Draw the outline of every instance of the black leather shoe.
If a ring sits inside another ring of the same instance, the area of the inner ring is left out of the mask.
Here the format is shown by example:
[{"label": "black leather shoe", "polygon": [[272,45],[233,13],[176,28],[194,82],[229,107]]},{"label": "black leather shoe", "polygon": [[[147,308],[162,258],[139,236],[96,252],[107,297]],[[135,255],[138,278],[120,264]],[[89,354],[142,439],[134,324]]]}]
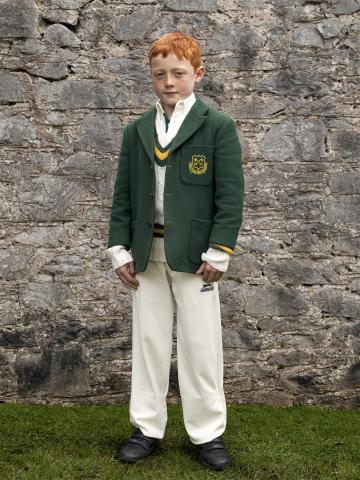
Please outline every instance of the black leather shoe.
[{"label": "black leather shoe", "polygon": [[223,442],[222,436],[220,436],[208,442],[198,445],[198,455],[200,460],[202,464],[208,468],[215,470],[220,470],[224,469],[227,465],[231,463],[230,455]]},{"label": "black leather shoe", "polygon": [[118,453],[118,458],[123,461],[130,463],[137,463],[143,460],[149,456],[159,445],[161,439],[145,436],[140,429],[141,428],[136,428],[126,443],[126,444],[121,447]]}]

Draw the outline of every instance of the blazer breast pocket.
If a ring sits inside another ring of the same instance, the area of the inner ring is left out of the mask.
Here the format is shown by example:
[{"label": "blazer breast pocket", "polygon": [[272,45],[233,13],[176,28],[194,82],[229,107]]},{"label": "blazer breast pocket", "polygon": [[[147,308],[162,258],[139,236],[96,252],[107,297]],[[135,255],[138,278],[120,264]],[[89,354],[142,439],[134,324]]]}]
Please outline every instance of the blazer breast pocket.
[{"label": "blazer breast pocket", "polygon": [[214,164],[213,166],[214,146],[204,145],[183,145],[181,155],[180,177],[183,183],[191,185],[207,185],[211,183],[213,179],[213,172]]}]

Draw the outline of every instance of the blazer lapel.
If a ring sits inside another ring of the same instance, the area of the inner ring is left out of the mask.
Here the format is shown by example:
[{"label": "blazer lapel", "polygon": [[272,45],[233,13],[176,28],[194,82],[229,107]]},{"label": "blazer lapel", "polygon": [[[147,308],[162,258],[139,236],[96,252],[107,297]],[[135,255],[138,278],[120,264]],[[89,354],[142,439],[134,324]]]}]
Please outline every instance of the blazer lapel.
[{"label": "blazer lapel", "polygon": [[[198,98],[197,98],[181,125],[176,135],[173,140],[170,153],[178,148],[202,125],[206,118],[205,114],[210,107]],[[154,105],[137,123],[137,128],[141,141],[146,152],[151,161],[154,162],[155,120],[157,111]]]},{"label": "blazer lapel", "polygon": [[156,113],[157,111],[155,105],[147,112],[142,116],[137,123],[137,128],[139,135],[140,139],[147,154],[151,161],[154,161],[155,124]]}]

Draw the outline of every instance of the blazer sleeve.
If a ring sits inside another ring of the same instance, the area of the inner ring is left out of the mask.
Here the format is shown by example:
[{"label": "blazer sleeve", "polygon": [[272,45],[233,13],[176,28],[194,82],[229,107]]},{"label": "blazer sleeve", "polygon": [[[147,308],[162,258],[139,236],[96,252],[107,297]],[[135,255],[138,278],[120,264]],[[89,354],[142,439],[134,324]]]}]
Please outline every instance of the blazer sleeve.
[{"label": "blazer sleeve", "polygon": [[128,126],[126,126],[123,133],[122,143],[120,151],[116,176],[115,181],[110,220],[109,228],[108,243],[107,247],[109,248],[116,245],[121,245],[125,246],[126,250],[130,250],[131,240],[131,208],[130,185],[129,145],[129,131]]},{"label": "blazer sleeve", "polygon": [[238,139],[235,122],[228,116],[224,121],[216,136],[215,142],[214,159],[215,191],[214,195],[215,209],[215,213],[213,219],[213,223],[209,239],[209,245],[214,248],[215,244],[227,247],[227,251],[231,254],[236,245],[237,237],[242,223],[243,215],[243,202],[245,182],[242,166],[242,149]]}]

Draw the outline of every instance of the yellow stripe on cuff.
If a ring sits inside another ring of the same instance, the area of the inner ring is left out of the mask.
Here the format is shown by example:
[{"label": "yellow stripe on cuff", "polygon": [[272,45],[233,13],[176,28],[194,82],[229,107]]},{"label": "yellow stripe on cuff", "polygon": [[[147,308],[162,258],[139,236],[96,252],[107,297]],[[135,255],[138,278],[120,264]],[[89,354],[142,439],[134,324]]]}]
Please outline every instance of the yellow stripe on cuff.
[{"label": "yellow stripe on cuff", "polygon": [[221,244],[215,243],[212,244],[220,248],[230,254],[233,254],[234,250],[229,247],[226,246]]}]

